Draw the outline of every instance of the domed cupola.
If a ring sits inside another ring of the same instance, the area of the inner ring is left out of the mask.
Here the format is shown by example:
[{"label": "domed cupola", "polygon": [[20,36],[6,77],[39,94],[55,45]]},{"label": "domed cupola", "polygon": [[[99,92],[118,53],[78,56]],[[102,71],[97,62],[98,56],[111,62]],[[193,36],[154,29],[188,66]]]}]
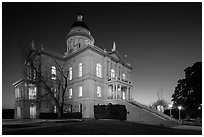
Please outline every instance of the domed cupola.
[{"label": "domed cupola", "polygon": [[79,49],[84,46],[88,44],[93,45],[94,45],[95,40],[94,39],[91,35],[90,31],[86,24],[82,21],[83,17],[82,15],[78,15],[77,17],[77,21],[72,24],[69,34],[66,36],[67,46],[67,50],[66,54],[77,51]]}]

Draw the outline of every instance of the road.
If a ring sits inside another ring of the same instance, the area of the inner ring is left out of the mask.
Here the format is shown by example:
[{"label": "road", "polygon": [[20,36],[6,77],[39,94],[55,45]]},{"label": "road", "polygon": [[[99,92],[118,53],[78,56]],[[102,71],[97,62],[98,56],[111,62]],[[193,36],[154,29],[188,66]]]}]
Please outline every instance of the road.
[{"label": "road", "polygon": [[160,126],[146,125],[144,124],[125,121],[111,120],[87,120],[89,121],[75,122],[66,122],[60,121],[62,122],[47,122],[37,123],[25,124],[17,125],[19,124],[7,125],[3,125],[3,135],[9,134],[10,135],[202,135],[202,131],[200,130],[191,130],[162,127]]}]

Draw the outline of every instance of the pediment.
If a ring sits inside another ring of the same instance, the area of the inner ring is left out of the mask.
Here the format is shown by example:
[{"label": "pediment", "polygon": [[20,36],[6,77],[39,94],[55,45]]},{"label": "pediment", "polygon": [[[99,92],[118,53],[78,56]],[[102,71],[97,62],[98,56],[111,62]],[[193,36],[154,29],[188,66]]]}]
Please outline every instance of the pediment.
[{"label": "pediment", "polygon": [[109,55],[111,56],[116,60],[124,63],[124,61],[122,57],[117,51],[112,51],[114,52],[110,52]]}]

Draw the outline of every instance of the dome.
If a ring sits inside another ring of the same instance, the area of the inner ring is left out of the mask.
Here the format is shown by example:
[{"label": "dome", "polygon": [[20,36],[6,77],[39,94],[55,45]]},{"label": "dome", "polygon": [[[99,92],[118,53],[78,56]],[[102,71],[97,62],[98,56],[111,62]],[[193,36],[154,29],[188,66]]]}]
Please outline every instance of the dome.
[{"label": "dome", "polygon": [[71,28],[78,27],[86,28],[88,31],[89,29],[86,24],[82,21],[83,16],[82,15],[78,15],[77,17],[77,21],[72,24]]},{"label": "dome", "polygon": [[83,17],[82,15],[78,15],[77,17],[77,21],[75,21],[72,25],[70,30],[68,34],[65,38],[68,40],[70,38],[72,38],[76,36],[82,36],[87,38],[93,42],[91,43],[94,43],[94,39],[91,35],[90,31],[86,24],[82,21]]}]

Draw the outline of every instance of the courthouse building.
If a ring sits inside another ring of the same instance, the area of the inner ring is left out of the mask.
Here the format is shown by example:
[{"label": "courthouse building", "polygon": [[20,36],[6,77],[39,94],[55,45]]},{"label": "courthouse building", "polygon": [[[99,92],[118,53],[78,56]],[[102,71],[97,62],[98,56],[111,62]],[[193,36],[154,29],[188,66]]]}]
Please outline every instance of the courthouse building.
[{"label": "courthouse building", "polygon": [[[67,51],[63,54],[56,53],[55,51],[51,51],[47,49],[41,48],[39,59],[41,63],[40,70],[44,70],[45,68],[49,68],[51,74],[57,75],[57,67],[54,60],[56,60],[65,66],[66,69],[69,70],[68,88],[65,94],[65,102],[68,112],[82,112],[82,116],[85,118],[94,118],[94,105],[101,104],[107,104],[111,100],[120,100],[127,101],[131,99],[132,82],[131,75],[132,68],[129,64],[125,62],[118,52],[115,42],[113,42],[112,49],[113,50],[109,51],[102,49],[95,45],[95,41],[90,32],[90,30],[87,26],[83,21],[81,15],[77,16],[77,21],[73,23],[69,32],[66,38],[67,47]],[[15,88],[15,118],[38,118],[40,112],[56,112],[56,107],[52,100],[40,98],[44,89],[38,89],[36,85],[31,83],[31,77],[35,77],[35,74],[33,74],[24,79],[19,80],[13,84]],[[57,89],[53,84],[53,90],[57,90]],[[50,78],[54,81],[55,77]],[[104,45],[99,45],[102,47]]]}]

